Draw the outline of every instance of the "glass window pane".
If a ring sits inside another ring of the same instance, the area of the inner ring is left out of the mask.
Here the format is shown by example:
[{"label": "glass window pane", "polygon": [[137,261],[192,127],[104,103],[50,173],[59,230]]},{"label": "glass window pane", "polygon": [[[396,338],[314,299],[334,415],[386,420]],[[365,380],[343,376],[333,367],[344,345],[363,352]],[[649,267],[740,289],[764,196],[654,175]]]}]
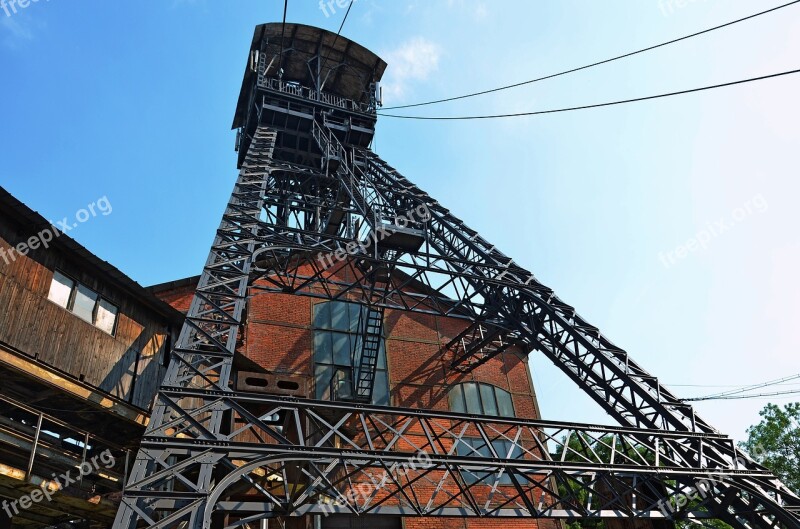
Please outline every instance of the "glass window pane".
[{"label": "glass window pane", "polygon": [[[513,485],[513,482],[507,473],[503,473],[503,477],[498,478],[499,473],[491,472],[489,467],[475,466],[465,466],[463,474],[469,484],[481,483],[488,486],[492,486],[497,480],[499,485]],[[491,457],[491,451],[486,443],[481,438],[463,438],[456,446],[456,455],[466,457]],[[506,459],[514,459],[520,456],[521,450],[508,440],[494,440],[492,445],[499,458]]]},{"label": "glass window pane", "polygon": [[330,400],[330,384],[333,373],[333,366],[317,365],[315,368],[315,398],[319,400]]},{"label": "glass window pane", "polygon": [[488,445],[481,439],[473,439],[473,446],[477,449],[478,453],[481,457],[485,457],[488,458],[493,457],[490,449]]},{"label": "glass window pane", "polygon": [[464,385],[459,384],[452,388],[449,393],[449,407],[451,411],[461,413],[465,413],[466,411],[464,403],[463,391],[462,386]]},{"label": "glass window pane", "polygon": [[334,396],[337,400],[348,400],[352,398],[353,383],[352,378],[352,372],[350,368],[334,366],[332,375]]},{"label": "glass window pane", "polygon": [[387,371],[379,370],[376,373],[374,390],[373,395],[373,404],[380,405],[389,405],[389,392]]},{"label": "glass window pane", "polygon": [[330,302],[331,324],[330,328],[335,330],[348,331],[349,329],[349,321],[348,304],[344,302],[340,302]]},{"label": "glass window pane", "polygon": [[115,325],[118,311],[117,307],[102,298],[98,304],[98,306],[95,321],[95,325],[102,330],[110,334],[114,332]]},{"label": "glass window pane", "polygon": [[380,345],[377,365],[378,369],[387,369],[386,348],[385,339],[382,338],[380,341]]},{"label": "glass window pane", "polygon": [[331,327],[331,316],[330,312],[331,306],[331,302],[325,302],[314,305],[313,312],[313,326],[317,328],[328,329]]},{"label": "glass window pane", "polygon": [[[487,446],[482,439],[474,438],[464,438],[456,445],[456,454],[465,457],[490,457],[490,452]],[[465,466],[462,474],[467,482],[471,484],[487,480],[488,473],[486,471],[485,467],[477,466]]]},{"label": "glass window pane", "polygon": [[496,388],[496,393],[498,404],[498,412],[500,416],[505,417],[513,417],[515,416],[511,394],[503,390]]},{"label": "glass window pane", "polygon": [[65,308],[68,307],[70,296],[75,283],[70,279],[59,272],[55,270],[48,295],[48,299]]},{"label": "glass window pane", "polygon": [[[521,457],[522,451],[519,446],[507,440],[502,439],[492,441],[492,444],[499,457],[503,459],[517,459]],[[513,482],[509,474],[506,471],[499,480],[499,485],[513,485]]]},{"label": "glass window pane", "polygon": [[498,415],[497,402],[495,398],[495,387],[487,384],[481,384],[480,389],[482,405],[482,414],[496,416]]},{"label": "glass window pane", "polygon": [[351,351],[352,351],[351,358],[352,365],[356,366],[360,365],[360,361],[362,353],[362,337],[357,335],[350,335]]},{"label": "glass window pane", "polygon": [[472,414],[481,414],[482,411],[477,386],[475,383],[464,383],[463,387],[466,405],[466,412]]},{"label": "glass window pane", "polygon": [[[353,303],[348,303],[348,330],[352,332],[360,332],[359,327],[360,318],[362,312],[366,312],[367,308],[361,304]],[[366,313],[364,316],[364,322],[366,319]]]},{"label": "glass window pane", "polygon": [[515,450],[513,451],[511,450],[513,445],[511,442],[504,439],[497,439],[492,441],[492,445],[498,456],[499,457],[505,459],[509,459],[513,457]]},{"label": "glass window pane", "polygon": [[470,438],[463,438],[457,443],[456,450],[457,455],[465,457],[480,457],[480,452],[479,447],[483,444],[480,439]]},{"label": "glass window pane", "polygon": [[350,367],[352,365],[351,356],[351,344],[350,335],[343,333],[336,332],[331,334],[332,338],[333,363],[340,366]]},{"label": "glass window pane", "polygon": [[333,363],[332,350],[332,333],[327,331],[314,331],[314,361],[318,363],[331,364]]},{"label": "glass window pane", "polygon": [[72,310],[74,314],[92,324],[95,305],[99,295],[87,287],[79,284],[77,288]]}]

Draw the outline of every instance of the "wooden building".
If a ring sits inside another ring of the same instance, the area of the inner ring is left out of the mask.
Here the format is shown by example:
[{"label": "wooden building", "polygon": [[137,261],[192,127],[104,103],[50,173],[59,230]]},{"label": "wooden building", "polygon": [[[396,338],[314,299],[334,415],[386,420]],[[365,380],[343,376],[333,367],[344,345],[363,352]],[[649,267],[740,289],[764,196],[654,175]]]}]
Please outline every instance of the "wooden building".
[{"label": "wooden building", "polygon": [[[145,288],[53,227],[41,216],[0,188],[0,443],[0,529],[11,527],[108,528],[113,522],[122,487],[167,364],[169,347],[176,340],[199,278],[193,277]],[[441,350],[466,325],[462,320],[387,309],[385,316],[373,404],[506,417],[539,418],[540,414],[525,354],[513,346],[468,374],[450,371]],[[347,381],[360,305],[346,301],[326,301],[309,297],[262,293],[255,284],[248,302],[245,328],[234,363],[237,391],[333,400],[338,377]],[[423,529],[427,528],[472,529],[495,527],[498,520],[334,516],[293,519],[286,527],[309,529]],[[503,520],[504,526],[526,529],[555,529],[563,526],[559,521],[523,519]],[[608,529],[638,529],[661,524],[616,521],[605,523]]]},{"label": "wooden building", "polygon": [[[41,527],[73,521],[107,528],[113,520],[125,472],[126,455],[142,435],[152,401],[164,371],[169,347],[182,322],[181,313],[50,225],[48,221],[0,188],[0,382],[0,503],[0,522],[8,526],[10,513],[15,527]],[[106,449],[113,457],[113,464],[98,464]],[[80,480],[81,464],[94,466]],[[50,499],[40,497],[44,489],[52,493]]]}]

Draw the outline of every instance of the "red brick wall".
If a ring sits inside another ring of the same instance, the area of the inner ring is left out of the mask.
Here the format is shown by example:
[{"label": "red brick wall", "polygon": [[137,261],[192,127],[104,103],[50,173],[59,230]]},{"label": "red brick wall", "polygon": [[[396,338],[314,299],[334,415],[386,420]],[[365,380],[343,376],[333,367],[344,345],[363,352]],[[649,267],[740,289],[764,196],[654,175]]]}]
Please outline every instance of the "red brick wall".
[{"label": "red brick wall", "polygon": [[[439,351],[468,324],[462,320],[387,309],[385,316],[386,347],[392,406],[448,410],[447,394],[452,385],[466,381],[487,382],[512,393],[516,415],[521,418],[539,418],[538,406],[528,371],[527,359],[517,351],[509,350],[466,375],[452,372]],[[269,373],[307,377],[309,384],[309,396],[313,395],[313,340],[312,321],[313,305],[325,300],[301,296],[265,293],[253,289],[248,305],[247,322],[241,353]],[[557,522],[520,519],[488,520],[427,518],[405,518],[405,529],[477,529],[503,527],[509,529],[555,529],[562,526]],[[187,311],[191,297],[189,288],[182,288],[174,291],[162,291],[157,295],[177,308]]]},{"label": "red brick wall", "polygon": [[183,286],[171,289],[159,290],[154,290],[153,294],[176,309],[185,313],[188,312],[196,285],[196,282],[191,285]]}]

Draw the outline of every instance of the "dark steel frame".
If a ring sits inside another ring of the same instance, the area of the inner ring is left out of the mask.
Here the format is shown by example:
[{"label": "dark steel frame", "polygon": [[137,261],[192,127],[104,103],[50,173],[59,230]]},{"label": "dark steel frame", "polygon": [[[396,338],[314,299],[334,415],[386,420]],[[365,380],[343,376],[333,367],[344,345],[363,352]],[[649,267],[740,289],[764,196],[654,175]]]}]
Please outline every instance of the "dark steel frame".
[{"label": "dark steel frame", "polygon": [[[240,135],[247,139],[242,168],[207,261],[133,469],[115,527],[237,527],[267,517],[343,512],[425,516],[526,516],[540,518],[719,518],[737,528],[768,527],[800,528],[800,499],[716,430],[531,275],[365,147],[351,144],[335,108],[308,98],[310,113],[291,110],[297,97],[263,83],[253,88],[250,114]],[[469,371],[512,345],[543,353],[624,427],[618,428],[477,416],[250,395],[234,392],[231,387],[232,364],[249,294],[288,293],[464,319],[468,328],[441,350],[454,370]],[[366,493],[364,487],[376,472],[408,461],[422,450],[432,464]],[[459,455],[453,450],[466,437],[510,443],[520,457]],[[296,149],[282,150],[281,145],[297,145],[294,134],[315,142],[299,164]],[[709,493],[675,509],[662,509],[665,503],[693,495],[705,485]],[[294,130],[274,127],[282,111],[296,121]],[[411,249],[390,241],[403,237],[420,243]],[[376,117],[371,109],[363,113],[360,130]],[[237,502],[236,496],[246,492],[264,500]],[[469,481],[478,467],[486,479]],[[500,484],[504,474],[514,486]]]}]

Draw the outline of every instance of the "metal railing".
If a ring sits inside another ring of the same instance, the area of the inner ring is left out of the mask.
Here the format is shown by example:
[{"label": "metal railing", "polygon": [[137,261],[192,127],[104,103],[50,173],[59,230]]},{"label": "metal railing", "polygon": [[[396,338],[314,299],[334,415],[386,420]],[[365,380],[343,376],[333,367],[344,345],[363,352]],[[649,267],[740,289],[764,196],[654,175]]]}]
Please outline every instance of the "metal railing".
[{"label": "metal railing", "polygon": [[[69,474],[75,481],[68,486],[93,492],[108,492],[121,491],[125,482],[130,450],[99,438],[62,420],[6,396],[0,396],[2,407],[0,411],[0,444],[9,446],[19,462],[26,458],[24,473],[20,472],[18,478],[28,482],[46,482],[52,476]],[[64,483],[51,482],[47,485],[62,488]]]},{"label": "metal railing", "polygon": [[262,89],[275,91],[291,95],[313,101],[321,102],[336,107],[357,112],[375,114],[376,110],[374,106],[370,104],[358,102],[347,98],[326,92],[313,89],[303,86],[298,83],[259,75],[258,82],[258,87]]}]

